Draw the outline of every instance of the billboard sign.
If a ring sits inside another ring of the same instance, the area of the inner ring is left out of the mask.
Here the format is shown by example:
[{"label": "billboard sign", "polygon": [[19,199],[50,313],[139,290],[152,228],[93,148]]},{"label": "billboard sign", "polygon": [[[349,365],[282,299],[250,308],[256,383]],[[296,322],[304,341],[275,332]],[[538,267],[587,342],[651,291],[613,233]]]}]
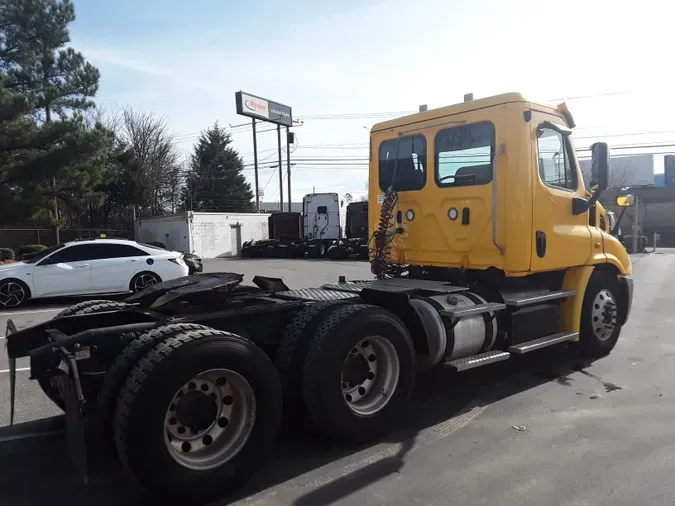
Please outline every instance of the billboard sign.
[{"label": "billboard sign", "polygon": [[292,111],[291,107],[240,91],[235,93],[236,107],[237,114],[289,127],[293,126],[292,117]]}]

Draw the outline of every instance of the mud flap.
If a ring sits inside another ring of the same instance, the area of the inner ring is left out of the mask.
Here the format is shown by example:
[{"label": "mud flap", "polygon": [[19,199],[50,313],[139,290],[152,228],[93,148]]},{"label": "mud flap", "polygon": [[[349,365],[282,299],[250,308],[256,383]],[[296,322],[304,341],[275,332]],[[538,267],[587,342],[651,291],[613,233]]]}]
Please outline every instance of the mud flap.
[{"label": "mud flap", "polygon": [[79,380],[79,375],[74,356],[62,350],[63,358],[62,366],[66,367],[68,371],[68,380],[66,381],[65,404],[66,435],[68,450],[72,461],[78,473],[86,485],[88,481],[87,444],[86,439],[87,435],[85,423],[84,406],[84,400]]}]

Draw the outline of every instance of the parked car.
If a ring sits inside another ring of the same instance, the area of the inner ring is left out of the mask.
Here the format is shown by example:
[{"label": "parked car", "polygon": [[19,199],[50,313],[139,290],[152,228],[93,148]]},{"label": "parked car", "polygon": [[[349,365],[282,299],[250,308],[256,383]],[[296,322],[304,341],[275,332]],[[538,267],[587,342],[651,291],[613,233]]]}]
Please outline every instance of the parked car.
[{"label": "parked car", "polygon": [[28,260],[0,266],[0,308],[19,307],[31,298],[36,298],[138,292],[155,283],[188,275],[189,269],[181,253],[122,239],[89,239],[73,241],[53,246],[39,253]]},{"label": "parked car", "polygon": [[[203,272],[203,264],[202,260],[200,256],[193,253],[183,252],[183,258],[185,262],[189,269],[189,274],[191,275]],[[164,249],[167,249],[166,245],[161,242],[148,242],[149,245],[157,247]]]}]

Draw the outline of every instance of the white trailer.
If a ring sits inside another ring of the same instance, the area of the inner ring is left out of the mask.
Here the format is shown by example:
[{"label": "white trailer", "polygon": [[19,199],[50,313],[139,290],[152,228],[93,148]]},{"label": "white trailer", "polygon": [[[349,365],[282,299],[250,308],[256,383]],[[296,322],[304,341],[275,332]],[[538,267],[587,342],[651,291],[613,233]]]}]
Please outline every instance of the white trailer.
[{"label": "white trailer", "polygon": [[303,234],[309,243],[308,256],[313,257],[323,257],[331,244],[344,236],[346,217],[345,200],[337,193],[315,193],[306,195],[303,199]]}]

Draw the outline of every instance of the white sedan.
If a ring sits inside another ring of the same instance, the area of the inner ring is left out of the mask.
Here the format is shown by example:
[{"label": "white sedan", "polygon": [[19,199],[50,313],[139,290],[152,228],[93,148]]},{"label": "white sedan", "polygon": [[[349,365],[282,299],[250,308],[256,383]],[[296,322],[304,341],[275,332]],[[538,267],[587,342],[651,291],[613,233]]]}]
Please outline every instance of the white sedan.
[{"label": "white sedan", "polygon": [[28,260],[0,266],[0,308],[18,307],[31,298],[108,294],[128,292],[136,293],[155,283],[188,275],[188,268],[183,259],[182,254],[128,240],[108,239],[93,239],[72,241],[51,247]]}]

